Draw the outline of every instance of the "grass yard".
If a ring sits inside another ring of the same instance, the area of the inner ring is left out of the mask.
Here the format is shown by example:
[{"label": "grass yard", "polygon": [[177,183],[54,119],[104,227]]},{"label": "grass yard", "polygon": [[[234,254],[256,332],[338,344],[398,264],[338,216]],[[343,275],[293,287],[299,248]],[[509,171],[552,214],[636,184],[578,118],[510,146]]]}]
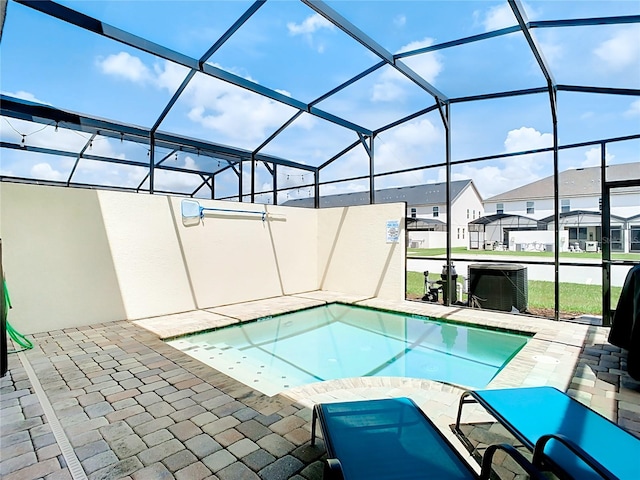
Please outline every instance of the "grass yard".
[{"label": "grass yard", "polygon": [[[578,316],[582,314],[597,315],[602,315],[602,290],[600,285],[588,285],[568,283],[560,283],[560,309],[563,316]],[[528,308],[532,310],[554,312],[554,282],[529,280],[528,285]],[[420,298],[424,295],[424,275],[419,272],[413,272],[407,271],[406,290],[407,298],[415,299]],[[611,287],[612,307],[616,305],[621,291],[621,287]],[[429,274],[429,280],[440,280],[440,274]],[[458,276],[458,284],[464,281],[463,276]],[[466,294],[462,300],[466,302]]]}]

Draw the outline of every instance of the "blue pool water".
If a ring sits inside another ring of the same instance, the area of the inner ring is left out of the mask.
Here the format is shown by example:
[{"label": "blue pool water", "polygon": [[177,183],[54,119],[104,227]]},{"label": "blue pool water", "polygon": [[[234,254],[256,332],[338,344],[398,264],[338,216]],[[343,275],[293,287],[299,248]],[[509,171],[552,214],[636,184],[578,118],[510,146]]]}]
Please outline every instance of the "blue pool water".
[{"label": "blue pool water", "polygon": [[483,388],[529,340],[527,336],[447,323],[432,319],[341,304],[329,305],[305,310],[169,341],[170,345],[230,376],[268,395],[273,395],[288,388],[324,380],[370,376],[392,376],[428,379],[474,388]]}]

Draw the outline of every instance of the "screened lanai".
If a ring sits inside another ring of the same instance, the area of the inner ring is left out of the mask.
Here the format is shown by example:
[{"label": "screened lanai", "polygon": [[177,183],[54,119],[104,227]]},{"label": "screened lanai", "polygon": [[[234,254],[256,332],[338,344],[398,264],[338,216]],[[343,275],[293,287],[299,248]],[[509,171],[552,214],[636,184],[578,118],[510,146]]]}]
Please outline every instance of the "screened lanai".
[{"label": "screened lanai", "polygon": [[[601,167],[599,205],[577,206],[579,210],[602,210],[602,238],[609,238],[611,206],[619,189],[639,188],[640,106],[640,9],[637,2],[553,2],[547,1],[415,2],[117,2],[2,1],[2,181],[183,196],[278,206],[294,199],[309,198],[317,209],[323,195],[367,191],[372,204],[375,190],[433,183],[446,184],[446,198],[438,217],[446,222],[445,256],[432,256],[436,263],[471,260],[451,245],[469,235],[469,222],[496,211],[455,212],[449,186],[452,181],[471,178],[482,200],[572,168]],[[613,258],[606,240],[600,247],[594,276],[602,287],[604,322],[610,322],[612,268],[620,278],[637,259]],[[579,258],[560,263],[560,247],[544,261],[545,278],[555,283],[555,315],[562,309],[559,286],[566,271],[583,263]],[[565,187],[557,182],[545,194],[552,202],[544,211],[559,223]],[[629,164],[629,178],[606,178],[608,165]],[[561,231],[557,228],[553,244],[560,245]]]},{"label": "screened lanai", "polygon": [[[486,445],[515,441],[494,419],[470,404],[457,434],[452,427],[463,392],[471,389],[557,388],[625,438],[640,438],[639,352],[624,329],[610,341],[624,278],[640,261],[640,8],[638,1],[479,0],[437,1],[0,0],[0,276],[3,280],[0,373],[0,477],[8,479],[184,479],[321,480],[329,448],[321,440],[311,443],[314,404],[405,396],[412,399],[463,462],[476,467]],[[585,434],[596,450],[609,449],[611,462],[634,475],[635,454],[619,455],[618,444]],[[494,461],[497,478],[516,478],[521,473],[510,461]],[[480,275],[514,271],[472,294]],[[567,421],[579,436],[582,420]],[[218,332],[230,337],[196,341]],[[232,331],[248,343],[235,344]],[[262,334],[272,325],[278,335]]]}]

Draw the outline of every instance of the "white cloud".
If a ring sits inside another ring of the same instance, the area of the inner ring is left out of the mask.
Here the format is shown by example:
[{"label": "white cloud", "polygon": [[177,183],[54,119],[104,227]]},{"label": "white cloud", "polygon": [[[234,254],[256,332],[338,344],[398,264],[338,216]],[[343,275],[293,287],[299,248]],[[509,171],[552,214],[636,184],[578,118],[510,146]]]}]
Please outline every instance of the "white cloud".
[{"label": "white cloud", "polygon": [[394,69],[389,67],[382,73],[380,75],[377,82],[372,86],[371,99],[374,102],[391,102],[402,99],[406,93],[403,83],[404,83],[408,80]]},{"label": "white cloud", "polygon": [[309,45],[319,53],[324,53],[325,49],[324,43],[318,41],[314,35],[322,29],[330,31],[334,30],[336,27],[330,22],[318,14],[313,14],[305,19],[302,23],[298,24],[291,22],[287,23],[287,28],[291,36],[303,36]]},{"label": "white cloud", "polygon": [[[434,52],[433,52],[423,54],[406,58],[403,61],[413,70],[430,83],[435,83],[437,77],[442,70],[443,66],[440,55]],[[412,42],[402,47],[399,51],[409,51],[418,49],[428,47],[434,44],[434,39],[430,38],[426,38],[422,40]]]},{"label": "white cloud", "polygon": [[[475,22],[479,19],[485,31],[492,31],[517,25],[517,21],[509,4],[505,2],[504,3],[490,8],[486,12],[479,11],[475,11],[473,15]],[[523,12],[528,20],[535,20],[539,15],[538,11],[528,4],[524,2],[522,2],[525,11]]]},{"label": "white cloud", "polygon": [[269,99],[249,92],[229,84],[204,77],[200,77],[193,80],[185,93],[190,109],[188,116],[190,120],[218,133],[224,135],[224,141],[245,146],[253,145],[257,142],[264,139],[267,135],[285,122],[292,114],[292,109]]},{"label": "white cloud", "polygon": [[593,52],[607,67],[618,71],[635,65],[637,75],[637,66],[640,61],[640,26],[632,26],[618,29],[613,36],[598,46]]},{"label": "white cloud", "polygon": [[53,169],[49,163],[38,163],[32,167],[30,173],[33,178],[43,179],[47,180],[60,181],[66,178],[64,176],[61,172]]},{"label": "white cloud", "polygon": [[13,97],[41,104],[50,105],[50,103],[44,101],[39,99],[33,94],[29,92],[23,91],[18,91],[14,93],[2,91],[2,94]]},{"label": "white cloud", "polygon": [[[443,135],[442,128],[433,124],[428,118],[422,118],[402,125],[378,135],[374,141],[375,164],[377,173],[410,168],[426,164],[427,160],[440,153],[436,150],[443,145]],[[358,147],[347,154],[325,172],[330,178],[348,178],[368,174],[368,158],[362,147]],[[386,188],[407,185],[416,185],[428,182],[425,171],[413,171],[402,174],[380,177],[376,181],[376,188]],[[324,187],[323,194],[356,191],[360,191],[368,188],[366,181]]]},{"label": "white cloud", "polygon": [[553,135],[549,133],[541,133],[530,127],[521,127],[521,128],[509,131],[504,142],[505,149],[505,153],[509,153],[529,150],[549,147],[553,147]]},{"label": "white cloud", "polygon": [[393,24],[397,27],[404,27],[406,23],[406,16],[402,14],[398,14],[393,20]]},{"label": "white cloud", "polygon": [[[465,164],[455,170],[453,180],[473,179],[475,185],[483,197],[487,198],[535,181],[541,178],[552,157],[550,153],[541,153],[507,158],[485,166],[475,166],[478,164]],[[530,127],[522,127],[508,132],[504,143],[504,153],[512,153],[549,147],[553,146],[553,136],[549,133],[542,133]],[[441,170],[438,181],[444,181],[444,170]]]},{"label": "white cloud", "polygon": [[187,74],[187,69],[179,65],[169,62],[164,62],[164,64],[158,64],[154,65],[154,72],[155,76],[153,82],[158,88],[165,89],[172,93],[176,91],[185,79]]},{"label": "white cloud", "polygon": [[316,13],[306,18],[302,23],[298,24],[291,22],[287,23],[287,28],[290,34],[294,36],[299,35],[309,35],[316,32],[322,28],[331,30],[335,28],[334,25],[323,17]]},{"label": "white cloud", "polygon": [[[219,134],[215,141],[243,147],[255,147],[257,142],[264,139],[269,134],[284,123],[293,114],[293,109],[282,104],[227,83],[199,74],[190,83],[180,99],[188,108],[187,119]],[[168,62],[157,64],[152,69],[143,64],[141,60],[122,51],[116,55],[112,55],[99,62],[104,73],[119,76],[133,82],[152,84],[173,94],[185,78],[186,71],[184,67]],[[297,127],[308,128],[312,121],[295,122]],[[231,69],[225,69],[256,83],[256,80],[247,75],[241,75]],[[291,96],[286,90],[278,90],[281,94]],[[222,68],[219,64],[214,66]]]},{"label": "white cloud", "polygon": [[548,62],[550,66],[556,66],[561,67],[560,63],[564,55],[564,48],[562,44],[558,43],[553,43],[549,40],[544,42],[540,41],[539,43],[541,51],[544,57]]},{"label": "white cloud", "polygon": [[126,79],[135,83],[144,84],[152,80],[153,76],[151,70],[137,57],[133,56],[126,52],[118,52],[120,53],[110,55],[105,58],[100,57],[96,61],[96,63],[103,73]]},{"label": "white cloud", "polygon": [[505,2],[504,4],[492,7],[486,12],[482,21],[485,31],[491,31],[512,26],[517,24],[517,21],[510,6]]},{"label": "white cloud", "polygon": [[[407,95],[407,88],[412,82],[392,67],[386,67],[379,75],[372,89],[371,96],[371,100],[375,102],[388,102],[401,100]],[[428,82],[434,84],[437,76],[441,72],[443,67],[440,55],[435,52],[432,52],[405,58],[401,62],[403,62]],[[422,40],[412,42],[400,48],[397,52],[406,52],[433,45],[434,41],[432,38],[426,38]]]},{"label": "white cloud", "polygon": [[624,114],[625,116],[630,117],[640,116],[640,99],[634,101],[630,104],[629,108]]},{"label": "white cloud", "polygon": [[[601,151],[600,146],[595,146],[585,152],[585,158],[580,164],[578,168],[592,167],[601,165]],[[610,164],[614,160],[615,156],[608,152],[605,154],[606,158],[606,162]]]}]

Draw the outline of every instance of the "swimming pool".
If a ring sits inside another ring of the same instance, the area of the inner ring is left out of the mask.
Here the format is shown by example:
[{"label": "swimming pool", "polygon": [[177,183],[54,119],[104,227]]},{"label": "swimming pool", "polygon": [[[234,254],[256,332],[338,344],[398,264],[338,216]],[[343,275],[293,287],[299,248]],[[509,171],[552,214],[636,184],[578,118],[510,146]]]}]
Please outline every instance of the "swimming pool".
[{"label": "swimming pool", "polygon": [[369,376],[393,376],[429,379],[472,388],[483,388],[528,341],[529,336],[449,323],[435,319],[341,304],[328,305],[281,315],[168,341],[174,347],[251,387],[270,396],[292,387],[325,380]]}]

